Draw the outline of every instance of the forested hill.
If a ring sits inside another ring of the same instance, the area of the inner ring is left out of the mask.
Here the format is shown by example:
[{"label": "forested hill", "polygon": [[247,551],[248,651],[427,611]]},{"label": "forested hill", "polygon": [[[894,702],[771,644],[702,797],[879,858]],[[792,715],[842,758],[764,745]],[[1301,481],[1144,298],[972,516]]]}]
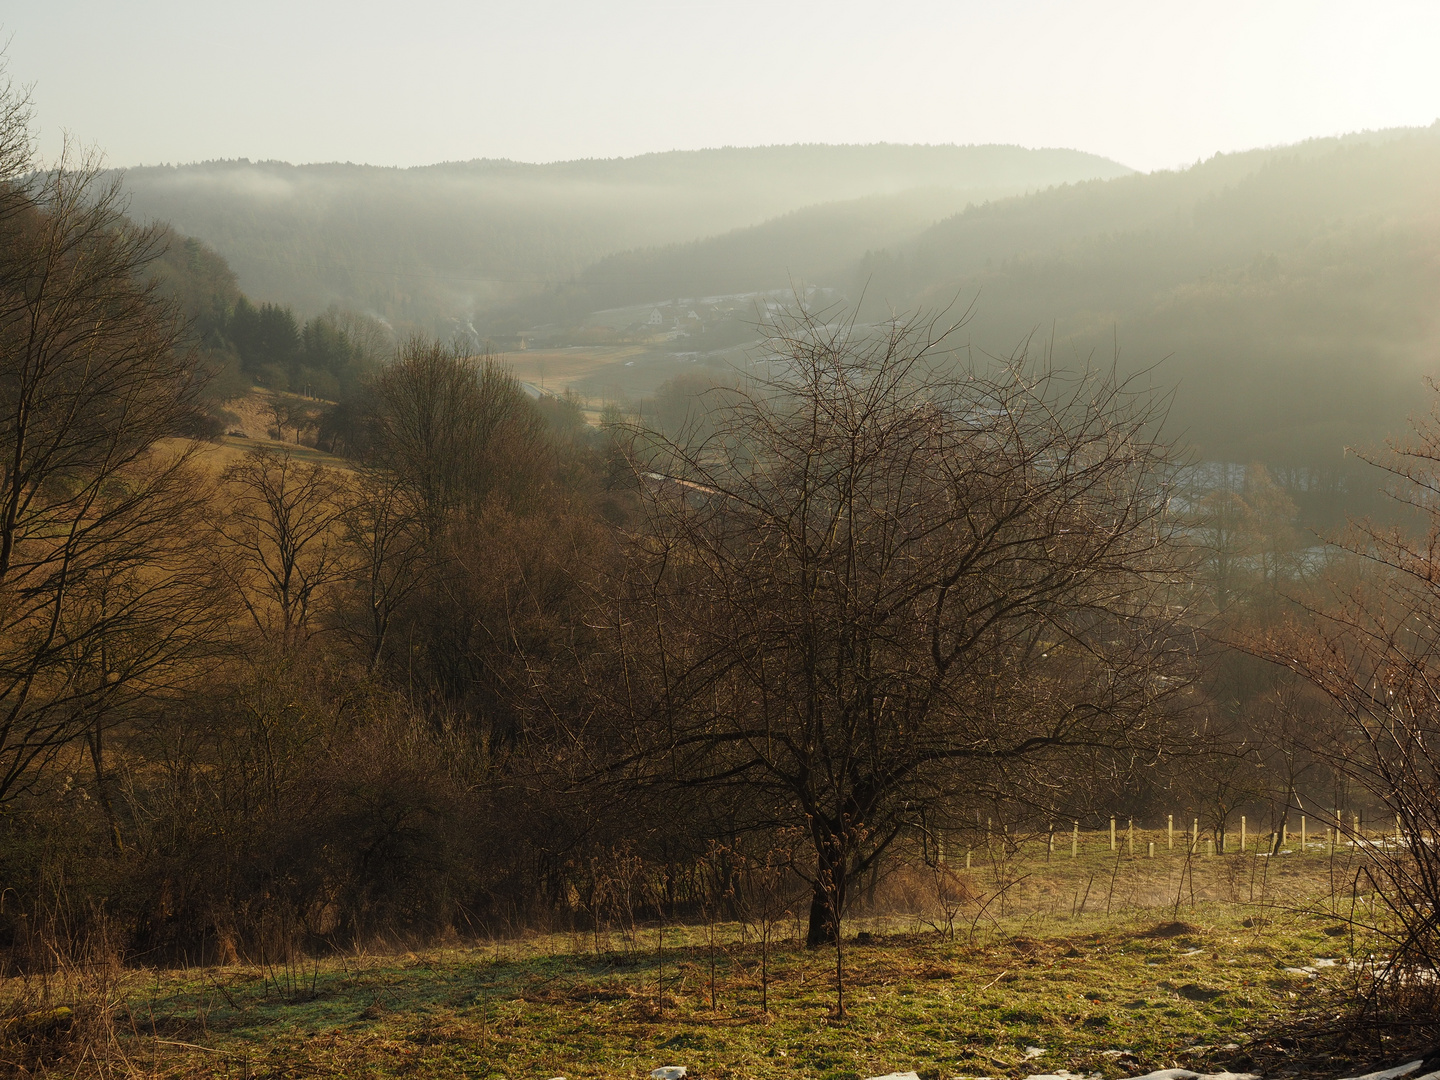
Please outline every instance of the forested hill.
[{"label": "forested hill", "polygon": [[814,204],[930,188],[947,193],[929,221],[973,201],[1131,171],[1112,161],[1082,152],[998,146],[791,146],[722,149],[536,165],[487,160],[402,170],[343,164],[293,166],[283,163],[238,161],[130,169],[125,174],[134,216],[164,220],[215,247],[236,270],[241,288],[260,299],[292,304],[304,314],[337,304],[424,326],[442,318],[466,319],[570,277],[611,252],[697,239],[757,223]]},{"label": "forested hill", "polygon": [[1330,468],[1343,460],[1345,444],[1371,444],[1399,429],[1421,398],[1422,376],[1436,372],[1440,349],[1440,124],[1215,158],[1187,170],[1081,184],[972,208],[924,231],[913,243],[871,255],[857,268],[851,288],[866,282],[874,308],[977,301],[967,337],[986,351],[1008,354],[1029,332],[1054,341],[1060,360],[1093,355],[1107,362],[1117,346],[1129,366],[1163,361],[1154,378],[1179,387],[1171,421],[1208,458]]},{"label": "forested hill", "polygon": [[587,313],[673,297],[696,297],[789,289],[808,282],[833,287],[848,284],[860,253],[916,240],[923,230],[984,196],[982,192],[932,187],[803,207],[765,222],[694,241],[619,252],[599,260],[577,276],[521,301],[512,309],[494,311],[488,328],[501,335],[542,323],[582,324]]},{"label": "forested hill", "polygon": [[[811,207],[757,226],[694,242],[607,256],[526,314],[533,324],[645,299],[775,288],[797,279],[840,289],[852,302],[865,296],[863,318],[916,307],[974,309],[960,337],[985,353],[1006,356],[1033,334],[1035,348],[1054,348],[1059,363],[1109,362],[1118,348],[1124,369],[1153,366],[1156,384],[1177,388],[1170,425],[1199,455],[1212,460],[1260,461],[1289,470],[1293,487],[1359,485],[1345,446],[1372,445],[1401,430],[1440,360],[1440,126],[1375,132],[1212,158],[1187,169],[1083,182],[971,205],[937,222],[924,222],[920,192]],[[1337,506],[1355,493],[1332,490],[1320,500]]]},{"label": "forested hill", "polygon": [[446,334],[470,320],[483,337],[545,324],[582,329],[597,310],[677,297],[749,292],[807,280],[865,300],[868,316],[916,306],[975,305],[962,337],[984,352],[1005,356],[1030,334],[1054,349],[1059,362],[1108,362],[1118,347],[1123,368],[1159,365],[1149,378],[1175,391],[1171,428],[1202,458],[1287,466],[1291,490],[1321,486],[1320,502],[1351,505],[1358,478],[1345,446],[1372,445],[1402,429],[1440,355],[1440,126],[1354,135],[1213,158],[1185,170],[1139,175],[1088,154],[995,147],[788,147],[723,150],[547,165],[483,162],[404,170],[237,162],[130,172],[134,213],[165,218],[224,253],[249,296],[293,306],[302,321],[330,303]]}]

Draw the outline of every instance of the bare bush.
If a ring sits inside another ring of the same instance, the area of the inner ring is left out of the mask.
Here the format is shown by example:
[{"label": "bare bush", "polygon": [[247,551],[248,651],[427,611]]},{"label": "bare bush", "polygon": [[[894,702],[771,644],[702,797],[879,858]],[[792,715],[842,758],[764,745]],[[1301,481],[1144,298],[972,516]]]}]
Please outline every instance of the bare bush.
[{"label": "bare bush", "polygon": [[1327,599],[1310,612],[1255,642],[1256,649],[1305,678],[1328,699],[1329,709],[1312,708],[1294,724],[1296,740],[1310,754],[1373,798],[1386,811],[1379,828],[1361,832],[1350,815],[1323,815],[1369,857],[1363,870],[1384,908],[1375,930],[1391,939],[1392,953],[1379,985],[1398,989],[1421,978],[1431,985],[1440,964],[1440,858],[1440,640],[1440,410],[1434,409],[1416,422],[1410,439],[1391,441],[1382,453],[1362,455],[1389,475],[1391,493],[1406,517],[1399,525],[1356,522],[1337,544],[1349,557],[1334,565]]}]

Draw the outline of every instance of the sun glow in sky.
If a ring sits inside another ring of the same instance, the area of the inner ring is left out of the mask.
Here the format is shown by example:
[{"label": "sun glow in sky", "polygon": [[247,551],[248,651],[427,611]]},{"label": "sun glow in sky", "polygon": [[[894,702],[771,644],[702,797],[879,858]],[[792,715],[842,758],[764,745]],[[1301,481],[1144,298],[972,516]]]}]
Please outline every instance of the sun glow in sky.
[{"label": "sun glow in sky", "polygon": [[344,0],[131,0],[0,0],[0,21],[14,78],[32,84],[44,154],[54,156],[65,130],[121,166],[238,157],[408,165],[484,157],[540,161],[716,146],[809,142],[1006,143],[1086,149],[1146,170],[1185,164],[1215,153],[1369,128],[1430,124],[1440,117],[1440,3],[1312,0],[965,0],[653,2],[649,0]]}]

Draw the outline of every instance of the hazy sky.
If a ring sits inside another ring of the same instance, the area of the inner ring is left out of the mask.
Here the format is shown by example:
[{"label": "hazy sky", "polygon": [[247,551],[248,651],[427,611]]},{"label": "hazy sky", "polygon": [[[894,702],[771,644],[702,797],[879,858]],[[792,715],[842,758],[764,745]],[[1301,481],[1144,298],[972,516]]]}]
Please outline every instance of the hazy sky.
[{"label": "hazy sky", "polygon": [[116,166],[238,157],[408,165],[486,156],[538,161],[712,146],[806,142],[996,142],[1086,148],[1145,170],[1187,163],[1214,153],[1366,128],[1432,123],[1440,114],[1440,1],[1210,0],[963,0],[651,2],[647,0],[242,0],[0,0],[0,20],[14,77],[33,86],[45,152],[53,153],[62,130],[103,149]]}]

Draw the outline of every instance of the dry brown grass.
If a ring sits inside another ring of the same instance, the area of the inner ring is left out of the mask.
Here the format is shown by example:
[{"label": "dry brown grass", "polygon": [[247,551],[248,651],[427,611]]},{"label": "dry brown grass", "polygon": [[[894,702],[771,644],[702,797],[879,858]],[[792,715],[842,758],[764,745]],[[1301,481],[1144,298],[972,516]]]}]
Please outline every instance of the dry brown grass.
[{"label": "dry brown grass", "polygon": [[141,1022],[130,1005],[142,975],[121,965],[118,954],[103,934],[82,945],[57,944],[53,934],[40,934],[11,955],[21,966],[0,976],[0,1077],[56,1076],[105,1077],[136,1075],[138,1063],[130,1059],[137,1045],[125,1037],[139,1035]]},{"label": "dry brown grass", "polygon": [[517,379],[539,385],[552,392],[560,393],[572,384],[599,376],[611,369],[622,369],[626,361],[632,361],[648,352],[647,347],[639,345],[564,348],[560,349],[537,349],[507,353],[498,358],[513,372]]}]

